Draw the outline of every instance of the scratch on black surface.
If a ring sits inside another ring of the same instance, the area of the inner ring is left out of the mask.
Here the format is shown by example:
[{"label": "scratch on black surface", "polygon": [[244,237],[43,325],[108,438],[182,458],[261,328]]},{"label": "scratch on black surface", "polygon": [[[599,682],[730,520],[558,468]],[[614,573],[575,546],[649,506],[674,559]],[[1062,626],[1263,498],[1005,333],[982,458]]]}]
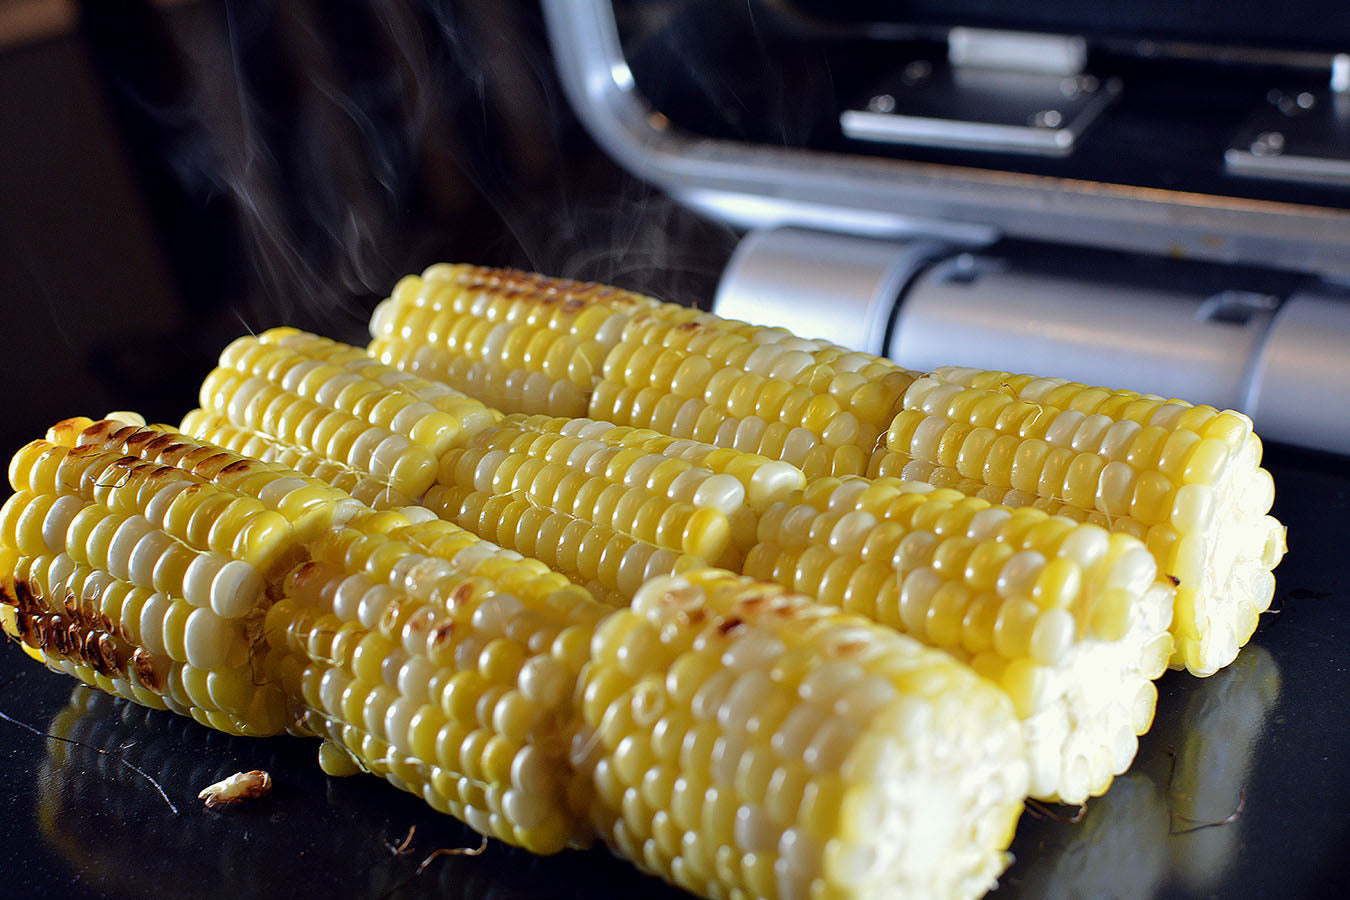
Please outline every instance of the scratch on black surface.
[{"label": "scratch on black surface", "polygon": [[[119,762],[151,784],[171,810],[175,816],[179,815],[179,810],[156,780],[143,770],[116,753],[73,739],[43,731],[15,718],[0,709],[0,719],[41,737],[59,741],[88,749]],[[24,675],[21,673],[0,686],[0,691],[8,687]]]}]

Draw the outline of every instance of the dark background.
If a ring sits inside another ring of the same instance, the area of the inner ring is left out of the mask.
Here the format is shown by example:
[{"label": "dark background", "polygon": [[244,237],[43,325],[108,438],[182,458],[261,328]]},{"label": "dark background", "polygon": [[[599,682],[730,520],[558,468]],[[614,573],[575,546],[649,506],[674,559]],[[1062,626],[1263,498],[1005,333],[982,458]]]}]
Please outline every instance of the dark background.
[{"label": "dark background", "polygon": [[[243,332],[287,323],[362,343],[367,314],[400,275],[445,259],[524,267],[557,275],[609,281],[681,302],[706,305],[737,235],[694,217],[619,171],[597,151],[564,105],[533,3],[371,2],[69,4],[0,0],[0,382],[4,391],[0,449],[6,455],[63,417],[134,408],[156,421],[178,421],[222,346]],[[83,743],[75,746],[0,720],[0,897],[335,897],[572,898],[682,895],[598,850],[541,860],[494,842],[482,856],[438,857],[418,876],[417,865],[437,848],[478,846],[472,832],[373,779],[328,780],[313,763],[315,744],[289,739],[250,741],[217,735],[190,722],[98,696],[36,666],[11,645],[0,646],[0,714]],[[1274,448],[1270,456],[1292,551],[1278,573],[1276,605],[1235,667],[1204,681],[1171,672],[1160,683],[1159,716],[1134,768],[1075,825],[1064,809],[1025,815],[999,897],[1334,897],[1350,876],[1350,731],[1344,708],[1350,689],[1350,620],[1343,548],[1350,537],[1350,476],[1344,460]],[[267,767],[278,784],[272,798],[248,807],[208,813],[194,799],[199,788],[237,770]],[[178,808],[176,815],[131,764],[159,782]],[[390,850],[416,825],[407,854]]]}]

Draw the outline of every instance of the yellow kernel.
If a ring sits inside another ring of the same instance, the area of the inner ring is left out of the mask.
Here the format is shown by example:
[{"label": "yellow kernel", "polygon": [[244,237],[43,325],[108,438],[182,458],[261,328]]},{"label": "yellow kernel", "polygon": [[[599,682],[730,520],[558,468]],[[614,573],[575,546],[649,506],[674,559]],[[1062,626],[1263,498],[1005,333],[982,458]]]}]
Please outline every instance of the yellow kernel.
[{"label": "yellow kernel", "polygon": [[1071,607],[1082,592],[1083,582],[1081,568],[1073,561],[1063,557],[1052,558],[1043,566],[1032,587],[1031,595],[1036,604],[1045,609],[1058,609]]}]

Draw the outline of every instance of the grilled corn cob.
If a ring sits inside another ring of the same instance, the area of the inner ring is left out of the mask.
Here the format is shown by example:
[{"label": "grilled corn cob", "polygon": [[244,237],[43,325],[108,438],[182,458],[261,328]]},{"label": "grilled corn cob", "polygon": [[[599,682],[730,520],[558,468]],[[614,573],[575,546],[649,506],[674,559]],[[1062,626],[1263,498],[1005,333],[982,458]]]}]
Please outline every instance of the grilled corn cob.
[{"label": "grilled corn cob", "polygon": [[200,391],[201,408],[187,414],[181,431],[266,461],[274,461],[326,480],[363,502],[381,509],[412,504],[434,481],[438,455],[498,421],[501,415],[453,389],[383,366],[356,348],[292,329],[280,328],[236,340],[222,353],[219,366],[205,379]]},{"label": "grilled corn cob", "polygon": [[372,316],[370,354],[384,363],[430,379],[441,381],[503,411],[574,417],[586,415],[587,403],[606,356],[620,338],[624,326],[634,312],[659,306],[657,300],[614,288],[518,272],[463,265],[435,265],[420,275],[403,278]]},{"label": "grilled corn cob", "polygon": [[1141,541],[1031,509],[1013,510],[920,482],[853,478],[816,480],[794,503],[777,503],[760,519],[759,542],[746,559],[745,574],[773,581],[898,629],[969,664],[1008,693],[1021,720],[1031,765],[1031,795],[1073,804],[1106,791],[1113,775],[1126,771],[1153,716],[1157,695],[1152,681],[1164,671],[1170,652],[1171,591],[1156,581],[1154,563]]},{"label": "grilled corn cob", "polygon": [[169,707],[224,730],[254,735],[288,731],[321,736],[320,763],[333,774],[371,770],[488,835],[543,853],[586,843],[595,831],[639,865],[716,897],[870,897],[896,892],[968,897],[986,890],[1002,867],[1028,777],[1020,733],[1006,697],[959,664],[886,629],[726,572],[693,569],[682,580],[653,580],[632,611],[614,611],[542,564],[481,540],[421,508],[377,511],[310,477],[184,437],[161,426],[70,420],[19,452],[9,470],[16,492],[0,510],[0,622],[49,665],[148,705]]},{"label": "grilled corn cob", "polygon": [[152,707],[172,709],[218,729],[242,734],[275,734],[287,726],[286,699],[275,685],[256,680],[253,663],[267,579],[289,563],[299,542],[350,514],[358,504],[327,484],[191,441],[164,429],[116,421],[66,420],[15,454],[8,471],[15,492],[0,510],[0,551],[7,629],[54,666],[93,685]]},{"label": "grilled corn cob", "polygon": [[777,587],[712,569],[647,581],[630,609],[613,614],[598,631],[579,694],[587,728],[594,734],[578,757],[597,788],[591,819],[610,844],[643,867],[704,896],[765,898],[975,896],[990,888],[1006,861],[993,849],[1009,842],[1028,776],[1008,699],[949,658],[859,617],[817,605]]},{"label": "grilled corn cob", "polygon": [[738,568],[755,537],[755,512],[805,484],[801,472],[784,463],[690,441],[678,441],[652,432],[583,419],[511,416],[498,427],[481,432],[466,449],[449,451],[441,458],[440,479],[422,498],[428,508],[485,538],[539,558],[600,593],[627,603],[645,578],[710,563]]},{"label": "grilled corn cob", "polygon": [[780,328],[762,328],[667,304],[655,310],[636,314],[623,330],[623,338],[606,357],[602,377],[591,398],[588,415],[784,460],[802,469],[808,476],[865,474],[869,454],[889,424],[901,398],[915,376],[889,361],[817,340],[803,340]]},{"label": "grilled corn cob", "polygon": [[504,270],[441,264],[402,281],[372,317],[370,353],[387,364],[450,384],[504,411],[602,419],[783,460],[811,474],[864,474],[870,454],[915,375],[886,360],[824,342],[798,339],[782,329],[755,327],[617,289]]},{"label": "grilled corn cob", "polygon": [[1177,584],[1172,665],[1205,676],[1228,664],[1255,629],[1259,613],[1268,607],[1275,587],[1272,570],[1284,553],[1284,528],[1268,514],[1275,491],[1269,473],[1260,467],[1261,445],[1245,415],[1179,401],[1023,375],[954,368],[938,370],[912,384],[872,466],[872,473],[929,481],[1014,506],[1033,505],[1144,539],[1162,572]]}]

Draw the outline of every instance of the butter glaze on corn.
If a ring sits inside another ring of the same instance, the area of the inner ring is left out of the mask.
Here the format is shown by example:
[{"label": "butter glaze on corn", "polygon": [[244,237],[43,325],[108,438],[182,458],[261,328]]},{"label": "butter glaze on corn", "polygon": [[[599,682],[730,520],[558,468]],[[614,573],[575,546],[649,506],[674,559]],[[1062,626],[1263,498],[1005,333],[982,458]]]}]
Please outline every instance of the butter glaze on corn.
[{"label": "butter glaze on corn", "polygon": [[1245,415],[1134,392],[1090,387],[1057,379],[949,367],[914,382],[872,466],[872,474],[892,474],[952,487],[1012,506],[1032,505],[1144,539],[1162,574],[1176,580],[1173,666],[1205,676],[1228,664],[1254,632],[1260,612],[1268,608],[1275,587],[1272,572],[1284,553],[1284,527],[1268,514],[1275,492],[1269,473],[1260,467],[1261,444]]},{"label": "butter glaze on corn", "polygon": [[1170,651],[1171,590],[1156,581],[1153,560],[1139,540],[1032,509],[1013,510],[922,483],[853,478],[816,480],[796,501],[772,506],[760,520],[759,542],[746,559],[745,574],[775,582],[895,628],[968,664],[1008,693],[1021,721],[1031,765],[1031,795],[1072,804],[1105,792],[1113,776],[1126,771],[1153,717],[1157,694],[1152,682],[1164,671]]},{"label": "butter glaze on corn", "polygon": [[1007,697],[949,658],[873,622],[816,604],[776,586],[718,571],[703,570],[649,580],[629,609],[613,614],[597,632],[580,699],[590,737],[583,732],[577,765],[592,772],[597,799],[590,818],[609,843],[640,866],[705,897],[807,898],[974,897],[991,888],[1001,868],[1028,779],[1018,731]]}]

